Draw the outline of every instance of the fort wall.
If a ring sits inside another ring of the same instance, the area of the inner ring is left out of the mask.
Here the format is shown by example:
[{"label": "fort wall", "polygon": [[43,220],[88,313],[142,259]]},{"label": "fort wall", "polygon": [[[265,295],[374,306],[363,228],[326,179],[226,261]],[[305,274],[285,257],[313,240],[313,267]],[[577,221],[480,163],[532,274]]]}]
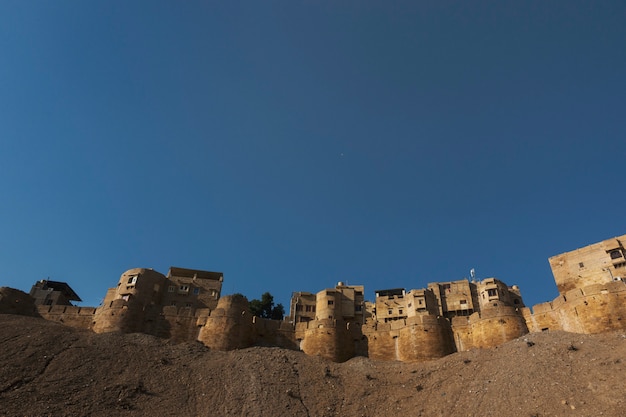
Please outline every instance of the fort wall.
[{"label": "fort wall", "polygon": [[228,350],[239,349],[249,347],[254,345],[254,334],[253,317],[249,311],[248,300],[244,297],[239,295],[223,296],[218,302],[217,307],[207,318],[205,324],[200,330],[197,339],[208,347],[219,350]]},{"label": "fort wall", "polygon": [[339,319],[328,319],[309,321],[300,344],[300,349],[309,355],[318,356],[337,362],[343,362],[355,356],[355,343],[361,340],[361,331],[358,325]]},{"label": "fort wall", "polygon": [[90,330],[93,328],[96,311],[98,309],[91,307],[83,307],[59,305],[50,306],[44,305],[37,306],[39,315],[47,320],[59,322],[71,327],[80,328]]},{"label": "fort wall", "polygon": [[481,311],[466,317],[460,316],[452,318],[452,325],[457,351],[464,351],[476,348],[489,348],[494,347],[524,335],[529,332],[528,326],[521,310],[515,307],[498,305],[500,303],[493,303],[489,306],[485,306]]},{"label": "fort wall", "polygon": [[441,317],[425,315],[411,317],[406,320],[406,325],[398,330],[397,347],[397,360],[405,362],[415,362],[436,359],[447,355],[454,352],[455,348],[450,323],[447,319]]},{"label": "fort wall", "polygon": [[524,315],[530,331],[534,332],[545,330],[561,330],[579,333],[598,333],[616,330],[626,330],[626,284],[622,281],[612,281],[601,284],[594,284],[589,286],[568,291],[549,303],[543,303],[533,307],[533,312],[525,311]]},{"label": "fort wall", "polygon": [[285,321],[265,319],[253,316],[252,317],[254,344],[258,346],[275,346],[295,350],[299,350],[299,344],[296,340],[296,336],[293,324]]},{"label": "fort wall", "polygon": [[[464,280],[429,284],[427,289],[406,291],[401,288],[376,291],[376,304],[363,301],[363,286],[339,285],[316,293],[293,293],[289,321],[262,319],[251,314],[248,301],[243,295],[221,296],[222,273],[171,267],[167,277],[149,268],[130,269],[122,274],[116,287],[108,290],[102,306],[97,308],[62,305],[60,300],[80,299],[66,283],[41,281],[32,288],[48,292],[34,301],[31,295],[8,288],[0,288],[0,314],[21,314],[38,316],[70,326],[98,332],[145,333],[179,342],[198,340],[213,349],[228,350],[257,346],[274,346],[297,350],[338,362],[360,355],[374,359],[413,362],[435,359],[457,351],[494,347],[530,332],[558,330],[580,333],[598,333],[626,329],[626,249],[623,245],[626,235],[549,258],[560,295],[550,302],[535,305],[532,310],[524,306],[519,289],[494,278],[487,278],[480,282]],[[54,291],[70,294],[63,299]]]}]

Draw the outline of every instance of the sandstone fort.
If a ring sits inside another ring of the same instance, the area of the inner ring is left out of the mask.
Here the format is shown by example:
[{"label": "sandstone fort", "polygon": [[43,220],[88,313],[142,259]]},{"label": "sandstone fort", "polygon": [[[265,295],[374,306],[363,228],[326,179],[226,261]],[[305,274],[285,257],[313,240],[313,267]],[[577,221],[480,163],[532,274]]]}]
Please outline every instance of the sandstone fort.
[{"label": "sandstone fort", "polygon": [[179,342],[196,340],[214,349],[227,350],[256,346],[274,346],[296,350],[341,362],[358,355],[380,360],[417,361],[434,359],[459,351],[496,346],[531,332],[561,330],[578,333],[599,333],[626,328],[626,247],[626,234],[552,257],[549,261],[559,293],[553,301],[529,307],[525,306],[519,288],[495,278],[430,283],[427,288],[417,289],[392,288],[376,290],[374,302],[364,300],[364,286],[341,283],[317,293],[293,292],[288,317],[283,320],[262,319],[251,314],[245,297],[238,295],[221,296],[223,273],[172,267],[166,275],[148,268],[131,269],[122,274],[116,286],[108,290],[101,307],[76,307],[71,302],[81,300],[67,283],[47,280],[38,281],[28,294],[9,288],[0,288],[0,313],[37,315],[49,320],[98,332],[145,333]]}]

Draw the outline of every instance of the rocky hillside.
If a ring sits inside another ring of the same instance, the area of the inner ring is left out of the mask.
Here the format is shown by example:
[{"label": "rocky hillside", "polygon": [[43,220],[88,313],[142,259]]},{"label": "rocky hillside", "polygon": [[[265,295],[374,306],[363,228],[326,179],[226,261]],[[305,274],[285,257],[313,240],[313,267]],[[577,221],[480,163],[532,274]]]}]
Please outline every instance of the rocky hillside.
[{"label": "rocky hillside", "polygon": [[256,348],[227,352],[211,351],[199,343],[175,344],[142,334],[96,334],[67,327],[38,318],[4,314],[0,316],[0,416],[216,416],[466,416],[626,416],[626,337],[622,332],[599,335],[582,335],[559,332],[535,333],[492,349],[457,353],[436,361],[418,364],[373,361],[365,358],[355,358],[340,364],[277,348]]}]

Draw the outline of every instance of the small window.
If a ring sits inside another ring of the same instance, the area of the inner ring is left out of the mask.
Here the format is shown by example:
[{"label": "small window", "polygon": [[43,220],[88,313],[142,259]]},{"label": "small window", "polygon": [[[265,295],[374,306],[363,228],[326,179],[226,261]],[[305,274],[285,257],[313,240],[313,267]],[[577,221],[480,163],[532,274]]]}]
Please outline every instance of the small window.
[{"label": "small window", "polygon": [[403,314],[403,310],[401,309],[399,309],[399,315],[402,315]]},{"label": "small window", "polygon": [[175,286],[172,285],[168,287],[168,292],[175,292]]},{"label": "small window", "polygon": [[328,300],[328,305],[334,305],[334,301],[332,300]]},{"label": "small window", "polygon": [[169,304],[172,306],[176,306],[177,305],[175,301],[173,301]]},{"label": "small window", "polygon": [[488,296],[492,297],[493,296],[497,296],[497,290],[495,289],[488,289]]},{"label": "small window", "polygon": [[193,289],[193,294],[195,295],[199,295],[200,293],[200,288],[197,287]]},{"label": "small window", "polygon": [[296,312],[302,311],[302,305],[296,305]]},{"label": "small window", "polygon": [[53,304],[53,300],[52,299],[48,299],[47,301],[46,299],[46,305],[51,305]]},{"label": "small window", "polygon": [[188,302],[187,302],[185,306],[188,308],[192,307],[192,303]]},{"label": "small window", "polygon": [[389,309],[388,312],[389,315],[392,315],[393,314],[393,310],[391,309]]},{"label": "small window", "polygon": [[183,293],[185,294],[189,292],[189,286],[187,285],[180,285],[178,291],[179,293]]},{"label": "small window", "polygon": [[313,306],[307,305],[305,309],[306,312],[311,312],[312,310],[311,306],[312,307]]},{"label": "small window", "polygon": [[520,300],[518,299],[514,299],[514,304],[518,305],[519,303],[520,305]]},{"label": "small window", "polygon": [[419,299],[418,302],[419,305],[422,305],[423,304],[423,300],[421,299]]},{"label": "small window", "polygon": [[582,262],[581,262],[577,265],[579,265],[579,268],[583,268],[584,267],[584,263]]},{"label": "small window", "polygon": [[465,305],[467,304],[467,300],[460,300],[460,304]]},{"label": "small window", "polygon": [[451,290],[451,285],[449,284],[443,284],[443,289],[449,291]]},{"label": "small window", "polygon": [[411,308],[412,307],[412,303],[408,303],[408,308]]},{"label": "small window", "polygon": [[355,305],[355,310],[356,312],[360,312],[362,311],[362,307],[361,305],[357,305],[356,307]]},{"label": "small window", "polygon": [[135,284],[137,280],[137,276],[136,275],[134,276],[129,277],[127,284],[129,285],[134,284]]},{"label": "small window", "polygon": [[615,259],[623,257],[622,252],[618,249],[616,250],[614,250],[610,251],[610,255],[611,259]]}]

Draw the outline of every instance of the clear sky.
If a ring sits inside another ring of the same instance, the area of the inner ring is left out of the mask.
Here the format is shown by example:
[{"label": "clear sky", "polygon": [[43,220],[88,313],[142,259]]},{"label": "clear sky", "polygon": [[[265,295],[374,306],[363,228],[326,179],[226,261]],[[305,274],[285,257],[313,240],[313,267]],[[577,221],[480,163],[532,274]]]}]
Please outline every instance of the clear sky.
[{"label": "clear sky", "polygon": [[126,269],[148,266],[164,273],[173,266],[224,272],[224,294],[240,292],[253,299],[268,291],[287,308],[292,291],[316,292],[342,281],[366,286],[366,298],[372,300],[376,289],[424,287],[430,282],[463,279],[475,267],[478,278],[497,277],[510,285],[519,284],[527,306],[553,299],[557,294],[547,257],[626,233],[624,180],[626,171],[626,1],[215,1],[4,1],[0,4],[0,284],[28,291],[35,281],[46,278],[68,282],[83,299],[82,305],[97,305]]}]

